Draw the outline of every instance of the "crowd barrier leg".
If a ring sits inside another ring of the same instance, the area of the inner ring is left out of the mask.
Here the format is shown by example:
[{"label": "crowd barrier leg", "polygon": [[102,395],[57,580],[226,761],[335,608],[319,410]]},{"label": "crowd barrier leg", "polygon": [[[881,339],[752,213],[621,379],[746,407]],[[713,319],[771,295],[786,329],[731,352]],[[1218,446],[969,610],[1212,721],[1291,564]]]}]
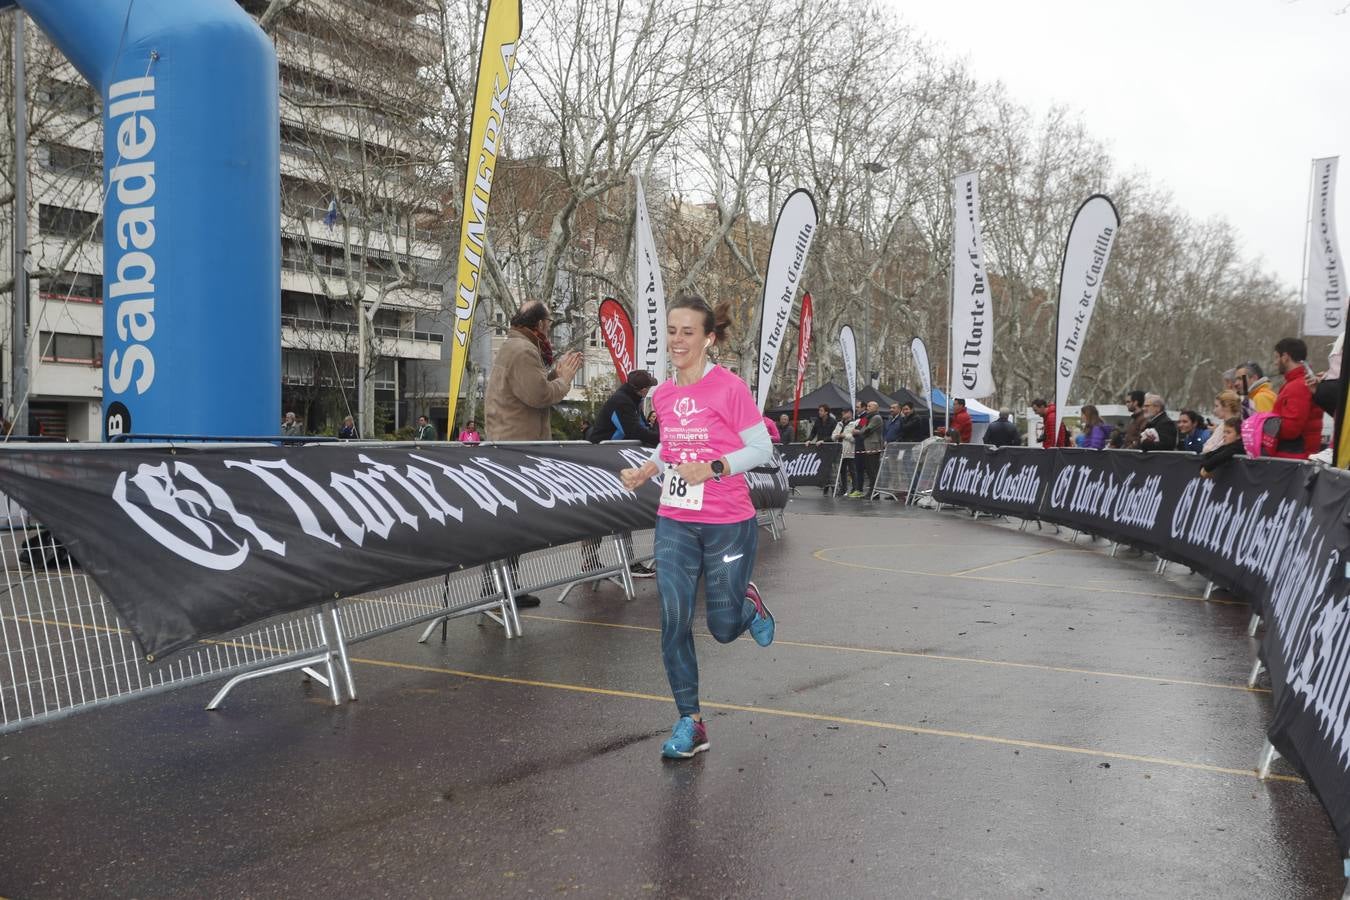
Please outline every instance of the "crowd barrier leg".
[{"label": "crowd barrier leg", "polygon": [[1248,688],[1255,688],[1257,684],[1260,675],[1264,669],[1264,665],[1259,656],[1254,662],[1247,681]]},{"label": "crowd barrier leg", "polygon": [[[243,672],[232,677],[219,689],[206,706],[207,711],[218,709],[230,692],[237,686],[245,682],[289,671],[302,670],[312,678],[328,688],[333,705],[338,706],[341,702],[333,659],[337,651],[324,624],[324,614],[316,615],[316,625],[323,651],[311,655]],[[311,667],[323,665],[326,674],[320,674]]]},{"label": "crowd barrier leg", "polygon": [[628,600],[633,601],[636,593],[634,578],[632,572],[632,567],[635,556],[635,552],[632,545],[632,535],[630,531],[616,536],[615,542],[621,565],[620,579],[622,587]]},{"label": "crowd barrier leg", "polygon": [[341,670],[348,695],[349,700],[353,701],[357,700],[357,695],[347,647],[347,642],[342,623],[341,614],[335,604],[328,604],[327,609],[332,621],[334,632],[334,638]]},{"label": "crowd barrier leg", "polygon": [[1250,637],[1255,637],[1262,620],[1259,614],[1254,613],[1250,618],[1247,631],[1247,635]]},{"label": "crowd barrier leg", "polygon": [[1109,554],[1110,558],[1115,558],[1120,547],[1120,543],[1116,541],[1112,541],[1111,546],[1110,552]]},{"label": "crowd barrier leg", "polygon": [[1272,765],[1280,755],[1270,742],[1266,741],[1258,762],[1257,769],[1258,776],[1261,780],[1265,780],[1269,778]]},{"label": "crowd barrier leg", "polygon": [[1209,601],[1216,586],[1213,581],[1207,581],[1202,599],[1205,601]]},{"label": "crowd barrier leg", "polygon": [[487,610],[484,614],[502,626],[508,639],[523,635],[515,600],[516,587],[509,566],[503,561],[499,560],[490,564],[494,588],[503,594],[498,611]]}]

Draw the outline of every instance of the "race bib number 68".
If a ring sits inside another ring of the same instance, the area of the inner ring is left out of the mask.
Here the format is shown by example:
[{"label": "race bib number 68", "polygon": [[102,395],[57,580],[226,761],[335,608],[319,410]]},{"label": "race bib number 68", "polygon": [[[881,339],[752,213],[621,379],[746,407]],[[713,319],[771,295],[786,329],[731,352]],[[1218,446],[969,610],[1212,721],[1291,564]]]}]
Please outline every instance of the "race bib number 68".
[{"label": "race bib number 68", "polygon": [[679,475],[677,469],[672,465],[667,465],[665,469],[660,504],[666,506],[692,510],[701,510],[703,505],[704,488],[703,484],[692,485]]}]

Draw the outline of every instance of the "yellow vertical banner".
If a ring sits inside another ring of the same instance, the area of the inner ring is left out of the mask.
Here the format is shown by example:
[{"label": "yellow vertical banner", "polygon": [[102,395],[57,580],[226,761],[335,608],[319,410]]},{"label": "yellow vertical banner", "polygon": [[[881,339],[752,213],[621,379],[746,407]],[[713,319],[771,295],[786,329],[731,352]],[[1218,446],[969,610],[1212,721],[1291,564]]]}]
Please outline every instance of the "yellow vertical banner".
[{"label": "yellow vertical banner", "polygon": [[454,428],[458,399],[468,356],[485,250],[487,212],[516,56],[516,47],[521,31],[522,13],[520,0],[489,0],[483,32],[470,128],[459,246],[456,271],[455,314],[449,378],[447,432]]}]

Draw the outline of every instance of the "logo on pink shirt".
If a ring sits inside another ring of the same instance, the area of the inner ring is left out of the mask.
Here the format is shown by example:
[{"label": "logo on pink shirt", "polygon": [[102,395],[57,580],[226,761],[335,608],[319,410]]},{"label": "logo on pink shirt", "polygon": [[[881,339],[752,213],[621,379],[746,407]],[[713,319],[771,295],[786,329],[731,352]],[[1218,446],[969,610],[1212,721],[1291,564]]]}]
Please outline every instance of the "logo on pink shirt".
[{"label": "logo on pink shirt", "polygon": [[685,396],[677,400],[674,405],[673,410],[677,417],[679,417],[681,426],[687,426],[694,415],[706,412],[698,407],[692,397]]}]

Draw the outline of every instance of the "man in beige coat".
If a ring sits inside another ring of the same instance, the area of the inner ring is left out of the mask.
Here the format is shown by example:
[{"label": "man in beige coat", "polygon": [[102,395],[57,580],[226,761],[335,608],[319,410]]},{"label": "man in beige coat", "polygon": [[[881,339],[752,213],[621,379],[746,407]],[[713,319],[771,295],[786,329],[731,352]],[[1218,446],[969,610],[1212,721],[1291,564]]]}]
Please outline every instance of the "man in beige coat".
[{"label": "man in beige coat", "polygon": [[492,365],[485,395],[485,428],[488,441],[546,441],[551,439],[550,408],[564,398],[583,360],[581,352],[566,353],[551,372],[549,367],[554,362],[548,336],[552,317],[543,302],[531,301],[524,304],[511,320],[511,328]]}]

